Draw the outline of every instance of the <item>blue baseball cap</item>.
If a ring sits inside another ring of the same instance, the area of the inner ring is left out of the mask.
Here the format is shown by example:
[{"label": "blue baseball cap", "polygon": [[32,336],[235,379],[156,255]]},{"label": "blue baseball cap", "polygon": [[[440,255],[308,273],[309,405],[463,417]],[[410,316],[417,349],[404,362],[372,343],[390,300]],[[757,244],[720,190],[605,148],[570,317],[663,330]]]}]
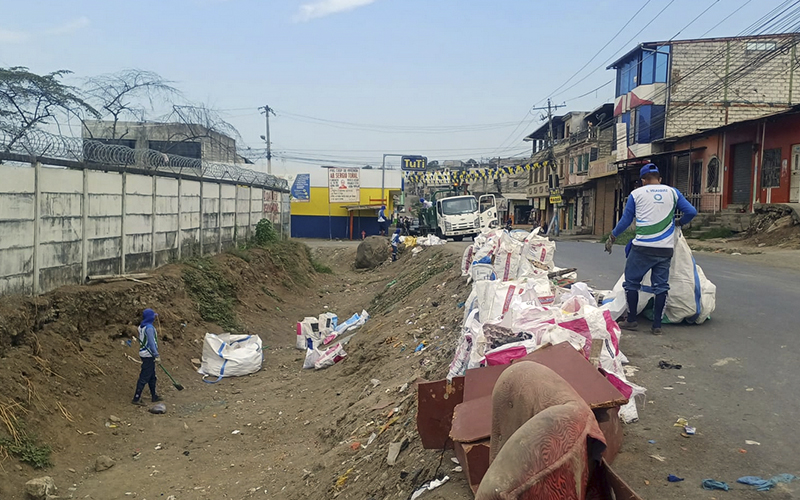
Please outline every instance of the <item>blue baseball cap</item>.
[{"label": "blue baseball cap", "polygon": [[645,165],[640,169],[640,179],[645,177],[648,174],[653,173],[658,174],[660,175],[658,167],[654,164],[653,163],[649,163]]}]

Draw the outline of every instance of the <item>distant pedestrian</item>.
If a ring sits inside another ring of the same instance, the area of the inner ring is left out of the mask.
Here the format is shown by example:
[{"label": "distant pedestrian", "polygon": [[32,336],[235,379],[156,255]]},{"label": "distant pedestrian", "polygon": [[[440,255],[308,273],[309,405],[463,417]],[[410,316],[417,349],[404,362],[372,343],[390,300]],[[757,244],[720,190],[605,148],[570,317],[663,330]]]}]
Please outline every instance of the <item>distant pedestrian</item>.
[{"label": "distant pedestrian", "polygon": [[612,232],[606,244],[606,249],[610,254],[614,241],[636,220],[636,234],[628,253],[625,267],[623,288],[626,294],[628,311],[626,320],[619,323],[620,327],[629,330],[637,330],[638,301],[641,283],[646,273],[650,271],[651,290],[654,295],[652,334],[659,336],[662,332],[662,318],[668,294],[670,266],[675,244],[675,215],[678,210],[683,214],[676,226],[681,226],[690,222],[696,216],[697,211],[676,188],[662,185],[659,170],[655,164],[650,163],[641,168],[640,175],[642,186],[634,190],[629,196],[621,219]]},{"label": "distant pedestrian", "polygon": [[140,404],[141,396],[145,386],[149,386],[151,397],[153,402],[157,402],[163,399],[157,395],[156,384],[157,380],[155,367],[160,361],[158,348],[157,333],[153,323],[157,315],[153,310],[148,308],[143,311],[143,319],[138,328],[139,334],[139,354],[142,364],[140,373],[134,397],[132,401],[133,404]]},{"label": "distant pedestrian", "polygon": [[386,218],[385,212],[386,206],[382,205],[378,213],[378,220],[380,235],[383,236],[387,235],[388,231],[388,222]]},{"label": "distant pedestrian", "polygon": [[543,219],[541,224],[540,227],[541,227],[540,234],[546,235],[548,231],[548,225],[545,219]]},{"label": "distant pedestrian", "polygon": [[400,242],[400,235],[401,231],[400,229],[396,229],[391,239],[392,253],[392,262],[396,261],[398,256],[398,249]]},{"label": "distant pedestrian", "polygon": [[426,210],[432,208],[433,204],[432,202],[428,201],[423,198],[420,198],[420,202]]}]

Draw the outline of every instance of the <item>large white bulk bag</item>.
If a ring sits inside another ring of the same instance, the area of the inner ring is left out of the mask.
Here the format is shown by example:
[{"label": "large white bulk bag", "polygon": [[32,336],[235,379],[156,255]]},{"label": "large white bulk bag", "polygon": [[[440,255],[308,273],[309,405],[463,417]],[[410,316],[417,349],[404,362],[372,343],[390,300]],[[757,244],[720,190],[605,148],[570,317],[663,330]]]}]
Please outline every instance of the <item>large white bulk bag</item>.
[{"label": "large white bulk bag", "polygon": [[[671,263],[669,279],[670,288],[664,314],[665,320],[671,323],[679,323],[685,321],[689,323],[700,324],[709,319],[715,308],[716,286],[708,280],[700,267],[696,264],[691,250],[681,232],[677,230],[675,248]],[[616,320],[627,311],[627,304],[623,287],[624,274],[618,281],[611,293],[605,299],[602,308],[608,310]],[[643,311],[650,299],[654,296],[651,292],[650,272],[648,272],[642,282],[642,289],[639,294],[638,310],[637,315]]]},{"label": "large white bulk bag", "polygon": [[262,342],[258,335],[233,335],[229,333],[217,334],[207,333],[204,340],[201,368],[197,371],[205,376],[217,377],[217,380],[211,381],[203,379],[206,383],[216,383],[224,377],[241,376],[257,372],[261,369],[263,359]]}]

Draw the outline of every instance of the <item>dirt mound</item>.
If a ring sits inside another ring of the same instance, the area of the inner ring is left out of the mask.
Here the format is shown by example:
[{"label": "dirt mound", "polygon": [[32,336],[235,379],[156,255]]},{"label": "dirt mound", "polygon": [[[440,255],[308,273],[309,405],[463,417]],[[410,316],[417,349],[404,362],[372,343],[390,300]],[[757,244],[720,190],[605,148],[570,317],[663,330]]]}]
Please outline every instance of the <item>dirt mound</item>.
[{"label": "dirt mound", "polygon": [[[200,357],[200,341],[206,332],[236,331],[243,333],[259,333],[267,341],[275,341],[280,328],[273,322],[294,313],[297,304],[287,304],[285,296],[305,296],[319,276],[314,273],[308,248],[289,241],[269,248],[226,253],[207,259],[196,259],[158,269],[146,282],[121,282],[89,286],[64,287],[39,297],[4,297],[0,309],[0,377],[4,382],[0,405],[0,460],[9,451],[28,460],[11,466],[18,475],[0,479],[0,497],[21,498],[22,484],[34,475],[32,465],[48,465],[46,447],[53,447],[52,461],[57,465],[79,462],[84,458],[93,463],[94,456],[82,456],[109,444],[108,436],[102,436],[101,430],[118,429],[117,425],[105,426],[109,413],[118,413],[120,405],[129,403],[139,368],[137,346],[131,341],[144,308],[151,307],[159,313],[159,333],[164,361],[168,369],[189,388],[200,386],[190,360]],[[9,474],[9,461],[0,462],[0,476]],[[163,392],[168,392],[169,381],[164,377],[158,382]]]},{"label": "dirt mound", "polygon": [[387,238],[380,236],[369,236],[359,244],[356,255],[355,266],[358,269],[373,269],[386,262],[389,257],[389,248]]},{"label": "dirt mound", "polygon": [[[356,248],[322,248],[315,256],[335,269],[335,275],[313,272],[323,268],[303,246],[290,243],[265,250],[238,251],[161,268],[147,284],[128,282],[65,288],[38,298],[13,297],[0,304],[0,374],[5,384],[0,403],[17,415],[21,426],[35,438],[34,446],[52,445],[52,466],[46,470],[60,488],[77,498],[159,497],[196,498],[328,498],[337,494],[347,498],[405,498],[422,483],[454,467],[441,452],[422,450],[415,429],[415,380],[443,378],[452,355],[464,311],[459,306],[469,292],[447,249],[430,249],[369,272],[351,270]],[[328,370],[301,371],[304,354],[294,348],[295,321],[332,310],[344,318],[364,308],[373,316],[346,347],[348,357]],[[153,415],[129,403],[138,371],[136,345],[127,346],[144,307],[153,307],[160,315],[161,354],[167,368],[187,389],[177,393],[163,376],[158,380],[167,404],[167,415]],[[251,376],[225,379],[216,384],[203,384],[190,360],[200,357],[204,333],[230,330],[261,335],[265,348],[263,370]],[[0,463],[0,498],[21,498],[25,481],[44,474],[26,463],[10,458]],[[425,496],[431,498],[471,498],[462,474],[451,474],[451,482]],[[388,446],[393,442],[403,444],[395,466],[387,465]],[[94,465],[99,455],[107,455],[116,465],[98,473]],[[0,439],[7,429],[0,423]]]},{"label": "dirt mound", "polygon": [[745,234],[744,242],[750,245],[761,246],[775,246],[785,248],[800,248],[800,223],[797,213],[789,207],[784,205],[764,205],[756,209],[756,214]]}]

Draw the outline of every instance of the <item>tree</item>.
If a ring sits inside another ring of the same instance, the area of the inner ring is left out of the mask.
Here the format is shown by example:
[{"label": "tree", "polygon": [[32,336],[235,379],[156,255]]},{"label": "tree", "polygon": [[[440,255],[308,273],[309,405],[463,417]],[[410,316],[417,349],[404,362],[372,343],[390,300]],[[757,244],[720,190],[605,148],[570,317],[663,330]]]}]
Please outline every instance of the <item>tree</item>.
[{"label": "tree", "polygon": [[[212,146],[218,148],[234,159],[237,154],[235,141],[242,141],[241,135],[233,125],[221,118],[220,114],[212,108],[202,105],[173,105],[172,112],[158,120],[164,123],[177,123],[184,126],[177,129],[170,135],[168,141],[179,142],[186,142],[195,141],[202,138],[208,139]],[[230,138],[234,141],[227,141],[226,138]]]},{"label": "tree", "polygon": [[83,98],[79,90],[62,82],[63,77],[71,73],[67,70],[60,70],[43,75],[32,73],[25,67],[0,68],[0,133],[6,136],[3,141],[5,151],[9,151],[17,143],[30,131],[52,123],[59,127],[59,120],[74,116],[78,117],[85,112],[99,118],[99,113]]},{"label": "tree", "polygon": [[[127,119],[144,123],[148,117],[148,113],[155,111],[156,103],[160,100],[166,103],[182,97],[180,91],[173,87],[170,82],[154,72],[135,69],[128,69],[115,73],[102,75],[91,78],[86,81],[86,96],[102,113],[104,118],[109,118],[113,121],[111,139],[120,139],[128,132],[122,132],[118,138],[117,124],[122,120]],[[92,135],[87,126],[86,130]]]}]

